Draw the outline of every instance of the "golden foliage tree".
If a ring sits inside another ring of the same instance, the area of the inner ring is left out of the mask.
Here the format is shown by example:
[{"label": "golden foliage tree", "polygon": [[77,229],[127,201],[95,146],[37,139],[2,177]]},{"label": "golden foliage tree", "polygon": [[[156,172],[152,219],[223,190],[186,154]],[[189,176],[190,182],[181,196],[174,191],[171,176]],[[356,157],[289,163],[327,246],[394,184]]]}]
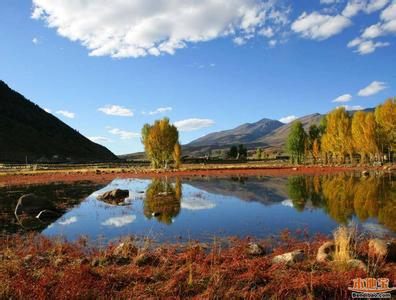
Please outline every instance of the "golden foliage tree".
[{"label": "golden foliage tree", "polygon": [[157,168],[159,167],[163,167],[167,168],[169,163],[172,159],[173,153],[175,149],[175,146],[178,142],[179,135],[176,127],[170,123],[168,118],[164,118],[161,120],[157,120],[153,125],[145,124],[142,129],[142,142],[144,146],[147,157],[151,160],[153,167]]},{"label": "golden foliage tree", "polygon": [[175,167],[176,169],[180,168],[181,162],[181,147],[179,142],[177,142],[174,147],[173,156]]},{"label": "golden foliage tree", "polygon": [[375,119],[379,127],[379,131],[380,135],[379,137],[380,149],[383,154],[388,152],[388,158],[389,158],[396,145],[396,98],[389,99],[383,104],[376,107],[375,114]]},{"label": "golden foliage tree", "polygon": [[353,146],[351,134],[351,119],[344,107],[335,109],[326,116],[326,122],[327,124],[326,131],[322,138],[322,151],[326,152],[332,159],[336,159],[340,162],[344,163],[348,154],[352,160],[353,154]]}]

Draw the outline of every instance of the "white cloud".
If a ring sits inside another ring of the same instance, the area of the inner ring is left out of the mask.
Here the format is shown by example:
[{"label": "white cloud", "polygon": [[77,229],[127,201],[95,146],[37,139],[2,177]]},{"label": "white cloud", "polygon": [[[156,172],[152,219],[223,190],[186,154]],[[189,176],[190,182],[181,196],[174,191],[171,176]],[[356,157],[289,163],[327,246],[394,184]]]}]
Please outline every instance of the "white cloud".
[{"label": "white cloud", "polygon": [[193,131],[212,126],[215,122],[213,120],[209,119],[205,119],[191,118],[192,119],[188,119],[175,122],[174,124],[179,130],[180,131]]},{"label": "white cloud", "polygon": [[332,15],[325,15],[315,12],[308,14],[304,12],[296,21],[294,21],[291,28],[295,32],[306,38],[317,40],[324,40],[343,31],[346,28],[353,23],[346,17],[341,15],[330,16]]},{"label": "white cloud", "polygon": [[293,201],[290,199],[286,199],[282,201],[281,204],[282,206],[291,207],[293,208],[294,206]]},{"label": "white cloud", "polygon": [[282,117],[284,118],[279,119],[280,122],[285,123],[285,124],[290,123],[296,120],[297,118],[298,120],[298,117],[294,115],[289,115],[291,116]]},{"label": "white cloud", "polygon": [[352,95],[348,94],[343,94],[345,95],[340,96],[337,98],[333,100],[332,101],[332,102],[339,103],[348,102],[352,100]]},{"label": "white cloud", "polygon": [[374,95],[385,89],[387,87],[385,82],[375,81],[374,81],[371,83],[366,87],[360,90],[358,93],[359,96],[366,97]]},{"label": "white cloud", "polygon": [[96,143],[107,143],[112,141],[108,138],[99,136],[94,136],[96,137],[89,137],[87,138]]},{"label": "white cloud", "polygon": [[118,105],[107,105],[107,106],[99,108],[98,107],[98,111],[100,111],[108,115],[117,116],[127,117],[131,117],[135,114],[131,110]]},{"label": "white cloud", "polygon": [[182,202],[181,203],[181,207],[188,210],[200,210],[211,209],[216,207],[216,204],[212,202],[207,200],[200,197],[190,197],[188,198],[183,198]]},{"label": "white cloud", "polygon": [[109,127],[108,130],[108,132],[114,135],[118,136],[122,139],[126,140],[128,139],[139,138],[140,136],[140,134],[139,133],[126,131],[116,128],[113,128]]},{"label": "white cloud", "polygon": [[64,110],[60,110],[55,113],[63,116],[67,118],[74,119],[75,117],[75,113]]},{"label": "white cloud", "polygon": [[288,22],[289,8],[280,7],[277,0],[207,0],[203,1],[189,0],[119,0],[115,1],[101,0],[90,1],[82,0],[33,0],[33,9],[32,18],[44,21],[48,27],[57,29],[58,34],[73,41],[78,41],[89,50],[91,56],[136,57],[150,55],[173,54],[178,49],[185,48],[188,44],[209,41],[220,37],[253,34],[269,23],[282,26]]},{"label": "white cloud", "polygon": [[135,221],[136,220],[136,216],[134,215],[124,215],[126,216],[117,217],[113,217],[108,219],[101,223],[103,226],[107,226],[122,227]]},{"label": "white cloud", "polygon": [[51,113],[52,112],[51,109],[47,108],[44,108],[44,111],[48,112],[46,113]]},{"label": "white cloud", "polygon": [[247,40],[245,38],[241,37],[235,37],[233,40],[233,42],[237,45],[241,46],[247,43]]},{"label": "white cloud", "polygon": [[66,219],[62,221],[57,222],[61,225],[65,225],[64,226],[72,224],[77,222],[77,217],[73,216],[71,217]]},{"label": "white cloud", "polygon": [[275,33],[274,34],[274,30],[270,27],[266,27],[268,28],[264,28],[259,31],[259,35],[261,35],[269,38],[273,37]]},{"label": "white cloud", "polygon": [[[364,30],[361,36],[355,39],[348,43],[348,47],[352,48],[357,46],[356,52],[362,55],[373,53],[377,48],[387,47],[391,44],[388,42],[378,42],[372,40],[377,38],[385,36],[389,34],[396,34],[396,0],[394,0],[391,4],[382,11],[380,17],[380,22],[379,22],[368,27]],[[366,13],[369,13],[383,8],[389,1],[385,0],[379,0],[373,1],[367,3],[367,1],[362,4]]]},{"label": "white cloud", "polygon": [[270,40],[268,43],[269,46],[271,47],[275,47],[277,45],[278,41],[276,40]]},{"label": "white cloud", "polygon": [[161,107],[153,111],[147,112],[149,113],[143,112],[141,113],[144,115],[154,115],[168,112],[172,111],[172,107]]},{"label": "white cloud", "polygon": [[32,39],[33,44],[38,44],[39,43],[39,39],[35,37],[35,38]]},{"label": "white cloud", "polygon": [[363,110],[364,108],[362,106],[358,105],[351,106],[347,105],[343,105],[336,108],[342,107],[346,108],[344,109],[348,111],[352,111]]},{"label": "white cloud", "polygon": [[388,4],[389,0],[350,0],[347,4],[345,8],[342,13],[345,16],[349,18],[354,16],[360,12],[361,11],[366,12],[364,13],[369,14],[379,10],[383,8]]}]

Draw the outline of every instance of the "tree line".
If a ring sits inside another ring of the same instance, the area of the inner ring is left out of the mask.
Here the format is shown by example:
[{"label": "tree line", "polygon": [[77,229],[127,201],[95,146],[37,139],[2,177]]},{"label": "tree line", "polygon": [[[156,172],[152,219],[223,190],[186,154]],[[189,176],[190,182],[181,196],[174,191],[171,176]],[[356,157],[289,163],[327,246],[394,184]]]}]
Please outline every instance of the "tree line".
[{"label": "tree line", "polygon": [[292,124],[292,127],[287,139],[286,146],[292,162],[299,164],[311,158],[314,163],[346,163],[347,159],[351,164],[357,157],[361,163],[383,162],[386,159],[391,162],[396,143],[396,97],[386,101],[376,107],[374,112],[357,111],[351,115],[342,107],[333,110],[322,119],[319,125],[311,125],[306,133],[301,122],[297,121]]}]

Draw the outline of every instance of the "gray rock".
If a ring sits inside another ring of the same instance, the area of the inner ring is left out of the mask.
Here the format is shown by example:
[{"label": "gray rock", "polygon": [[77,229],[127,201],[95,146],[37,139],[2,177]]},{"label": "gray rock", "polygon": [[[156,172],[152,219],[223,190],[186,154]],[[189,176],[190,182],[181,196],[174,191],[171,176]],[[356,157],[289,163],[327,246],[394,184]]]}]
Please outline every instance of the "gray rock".
[{"label": "gray rock", "polygon": [[272,263],[276,264],[279,263],[284,263],[288,265],[291,265],[297,262],[300,262],[306,259],[307,258],[303,250],[297,250],[290,252],[280,255],[275,256],[272,260]]},{"label": "gray rock", "polygon": [[249,255],[256,256],[264,255],[266,252],[264,248],[260,245],[256,243],[254,243],[250,242],[247,248],[247,252]]},{"label": "gray rock", "polygon": [[334,242],[330,241],[328,241],[319,247],[316,259],[319,262],[327,262],[333,260],[334,250],[335,252],[335,246]]}]

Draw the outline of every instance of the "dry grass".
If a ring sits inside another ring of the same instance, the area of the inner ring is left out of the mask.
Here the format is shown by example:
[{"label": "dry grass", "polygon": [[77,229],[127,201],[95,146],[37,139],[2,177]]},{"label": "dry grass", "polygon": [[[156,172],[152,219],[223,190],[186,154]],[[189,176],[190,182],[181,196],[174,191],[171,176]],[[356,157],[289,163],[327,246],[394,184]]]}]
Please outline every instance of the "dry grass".
[{"label": "dry grass", "polygon": [[[26,237],[16,236],[0,242],[0,299],[7,299],[85,299],[102,298],[123,299],[128,298],[153,299],[157,298],[232,299],[295,299],[299,298],[332,299],[347,299],[350,295],[347,290],[353,278],[366,276],[365,272],[357,269],[336,271],[328,266],[316,263],[315,258],[318,247],[323,243],[324,237],[317,237],[308,241],[301,241],[289,236],[279,241],[260,241],[261,246],[274,248],[270,255],[258,256],[250,256],[246,252],[250,239],[239,240],[235,239],[225,241],[215,240],[211,246],[192,242],[187,245],[165,245],[158,247],[137,246],[132,239],[128,241],[128,247],[116,255],[116,244],[100,249],[89,246],[85,240],[73,243],[56,240],[50,240],[38,235]],[[297,249],[303,249],[309,258],[292,266],[271,263],[273,256]],[[388,277],[394,286],[396,265],[387,263],[377,276]]]},{"label": "dry grass", "polygon": [[348,226],[340,226],[333,232],[335,246],[334,259],[335,264],[340,268],[348,268],[348,261],[356,258],[356,228],[352,226],[346,227]]}]

